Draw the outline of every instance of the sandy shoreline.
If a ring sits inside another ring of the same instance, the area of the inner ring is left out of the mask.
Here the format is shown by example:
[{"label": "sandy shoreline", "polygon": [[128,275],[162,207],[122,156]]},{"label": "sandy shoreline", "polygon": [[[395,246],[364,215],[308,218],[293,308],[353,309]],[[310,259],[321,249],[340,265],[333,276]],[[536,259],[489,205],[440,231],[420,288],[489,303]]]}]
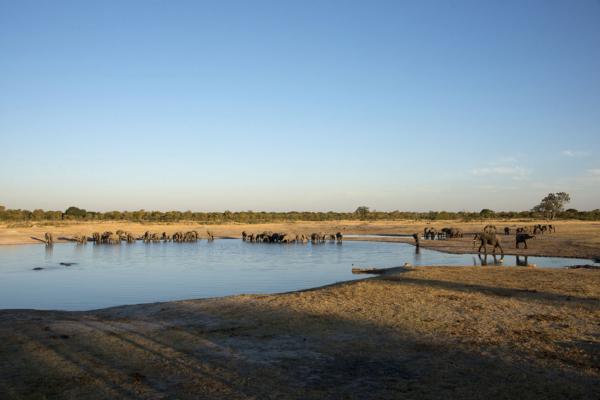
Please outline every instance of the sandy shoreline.
[{"label": "sandy shoreline", "polygon": [[[206,238],[206,230],[211,230],[218,238],[239,238],[242,231],[253,232],[271,231],[309,234],[313,232],[341,232],[345,234],[410,234],[422,231],[424,227],[459,227],[466,233],[462,239],[421,241],[421,247],[451,253],[475,253],[471,235],[480,231],[487,223],[493,223],[500,229],[507,225],[513,229],[517,226],[539,223],[547,223],[547,221],[497,221],[471,222],[441,221],[428,224],[421,221],[379,221],[375,222],[355,221],[327,221],[325,222],[303,222],[260,224],[238,224],[204,225],[195,223],[145,224],[126,222],[90,222],[60,223],[56,225],[40,224],[30,226],[0,225],[0,245],[11,244],[41,243],[33,238],[43,238],[45,232],[52,232],[56,238],[63,236],[68,237],[82,233],[89,235],[95,231],[115,231],[121,229],[139,235],[146,231],[161,232],[165,231],[171,233],[176,231],[197,230]],[[554,234],[539,235],[529,242],[529,249],[515,249],[514,235],[509,236],[499,235],[506,255],[548,256],[595,259],[600,257],[600,222],[592,221],[570,221],[554,221],[558,232]],[[406,242],[414,245],[413,239],[398,237],[388,238],[367,238],[367,240]]]},{"label": "sandy shoreline", "polygon": [[142,398],[288,399],[347,398],[597,398],[600,394],[600,270],[542,270],[522,268],[439,267],[398,269],[380,277],[332,285],[321,288],[275,295],[251,295],[126,306],[86,312],[0,310],[0,392],[7,398]]}]

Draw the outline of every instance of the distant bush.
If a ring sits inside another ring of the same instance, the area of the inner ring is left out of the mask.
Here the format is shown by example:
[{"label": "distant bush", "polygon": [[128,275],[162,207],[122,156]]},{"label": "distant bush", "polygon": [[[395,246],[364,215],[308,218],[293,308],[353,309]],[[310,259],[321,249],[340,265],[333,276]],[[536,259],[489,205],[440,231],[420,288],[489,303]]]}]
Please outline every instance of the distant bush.
[{"label": "distant bush", "polygon": [[[200,212],[184,211],[120,211],[94,212],[70,206],[65,212],[57,211],[9,209],[0,206],[0,221],[9,222],[48,221],[113,221],[117,220],[144,223],[169,223],[181,221],[191,221],[203,224],[236,223],[254,224],[276,222],[313,221],[333,221],[344,220],[367,221],[398,220],[427,221],[446,220],[467,221],[484,221],[490,219],[504,220],[513,219],[527,220],[532,219],[544,219],[548,214],[542,211],[494,211],[485,209],[480,212],[466,212],[430,211],[426,212],[392,211],[378,211],[362,206],[351,212],[319,212],[301,211],[279,212],[251,211]],[[555,218],[564,219],[587,220],[600,220],[600,210],[580,211],[573,209],[556,212]]]}]

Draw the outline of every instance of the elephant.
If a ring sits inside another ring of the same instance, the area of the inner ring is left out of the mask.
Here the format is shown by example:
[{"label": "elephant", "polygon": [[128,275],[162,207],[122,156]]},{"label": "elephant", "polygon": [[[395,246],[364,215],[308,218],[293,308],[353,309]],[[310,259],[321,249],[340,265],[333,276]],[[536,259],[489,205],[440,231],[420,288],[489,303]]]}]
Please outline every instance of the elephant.
[{"label": "elephant", "polygon": [[246,241],[246,240],[248,236],[248,235],[244,230],[242,233],[242,240],[245,241]]},{"label": "elephant", "polygon": [[439,233],[436,228],[430,228],[429,233],[431,241],[432,240],[435,240],[437,236],[438,238]]},{"label": "elephant", "polygon": [[187,231],[183,236],[181,241],[186,242],[194,242],[198,240],[198,233],[195,231]]},{"label": "elephant", "polygon": [[446,236],[448,238],[454,238],[463,237],[463,233],[461,229],[457,228],[444,228],[440,231],[443,232]]},{"label": "elephant", "polygon": [[337,242],[341,243],[343,240],[343,236],[341,232],[337,232],[335,235],[336,239]]},{"label": "elephant", "polygon": [[111,244],[119,244],[121,240],[120,236],[118,234],[114,233],[110,233],[106,240],[106,243]]},{"label": "elephant", "polygon": [[86,244],[87,242],[87,236],[84,234],[80,234],[82,235],[77,235],[74,237],[75,241],[79,244]]},{"label": "elephant", "polygon": [[101,238],[101,243],[109,243],[109,239],[112,234],[113,236],[113,232],[109,231],[106,231],[102,233]]},{"label": "elephant", "polygon": [[451,237],[454,238],[461,238],[464,236],[463,231],[459,228],[451,228]]},{"label": "elephant", "polygon": [[483,232],[485,233],[492,234],[496,234],[497,230],[496,226],[494,225],[489,224],[485,226]]},{"label": "elephant", "polygon": [[425,228],[424,231],[424,238],[427,239],[434,240],[438,234],[437,230],[435,228],[431,227],[429,228]]},{"label": "elephant", "polygon": [[414,233],[412,236],[415,241],[415,245],[418,249],[420,246],[420,235],[417,231],[417,233]]},{"label": "elephant", "polygon": [[487,245],[493,245],[493,254],[497,253],[496,252],[496,248],[499,248],[502,255],[504,254],[500,242],[495,233],[482,232],[475,235],[473,239],[474,246],[478,241],[480,245],[477,252],[481,252],[482,247],[484,250],[484,254],[487,255]]},{"label": "elephant", "polygon": [[310,238],[312,243],[321,243],[325,241],[327,239],[328,235],[322,232],[318,232],[320,233],[312,233],[310,236]]},{"label": "elephant", "polygon": [[287,233],[282,235],[284,236],[279,240],[283,243],[295,243],[297,239],[297,234]]},{"label": "elephant", "polygon": [[524,244],[524,248],[526,249],[528,248],[527,244],[527,240],[535,238],[535,236],[527,233],[519,233],[517,234],[516,235],[516,240],[515,244],[517,249],[519,248],[519,244],[522,243]]},{"label": "elephant", "polygon": [[550,233],[555,233],[556,231],[556,227],[553,225],[549,224],[548,227],[549,234]]},{"label": "elephant", "polygon": [[510,227],[505,227],[504,230],[504,235],[510,235]]},{"label": "elephant", "polygon": [[257,234],[257,241],[264,242],[271,242],[273,237],[273,232],[271,231],[264,231],[264,232]]},{"label": "elephant", "polygon": [[279,233],[275,232],[270,235],[270,242],[276,243],[281,241],[285,235],[285,233]]},{"label": "elephant", "polygon": [[98,232],[93,232],[92,235],[92,239],[96,244],[101,243],[101,234]]},{"label": "elephant", "polygon": [[450,228],[444,227],[446,228],[442,228],[440,232],[441,233],[445,234],[446,236],[450,237],[452,229]]},{"label": "elephant", "polygon": [[170,242],[171,240],[171,236],[165,232],[163,232],[162,235],[161,239],[165,242]]},{"label": "elephant", "polygon": [[532,231],[534,235],[539,234],[543,234],[548,230],[548,226],[546,225],[538,224],[534,226]]},{"label": "elephant", "polygon": [[46,244],[46,245],[50,246],[54,244],[53,234],[49,232],[46,232],[44,236]]},{"label": "elephant", "polygon": [[173,242],[182,242],[183,240],[184,235],[183,232],[180,231],[173,233],[172,238]]},{"label": "elephant", "polygon": [[127,243],[135,243],[136,241],[136,237],[132,234],[133,233],[127,232],[125,236],[125,239]]},{"label": "elephant", "polygon": [[425,227],[423,232],[423,236],[425,240],[429,239],[429,235],[430,229],[429,227]]},{"label": "elephant", "polygon": [[437,229],[433,228],[430,228],[429,232],[430,238],[431,240],[435,240],[439,233],[438,233]]},{"label": "elephant", "polygon": [[214,239],[214,233],[212,231],[208,230],[206,231],[208,238],[209,241],[214,241],[215,237]]}]

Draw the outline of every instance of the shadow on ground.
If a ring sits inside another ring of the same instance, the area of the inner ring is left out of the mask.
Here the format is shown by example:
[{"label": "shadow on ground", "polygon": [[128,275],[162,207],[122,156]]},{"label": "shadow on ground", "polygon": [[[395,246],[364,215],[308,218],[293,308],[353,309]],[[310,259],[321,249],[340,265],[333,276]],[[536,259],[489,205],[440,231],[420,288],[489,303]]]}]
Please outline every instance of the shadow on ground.
[{"label": "shadow on ground", "polygon": [[[484,347],[469,347],[433,333],[425,336],[412,331],[337,315],[333,312],[306,312],[306,307],[283,306],[274,300],[278,296],[240,296],[231,298],[132,306],[81,313],[23,311],[0,311],[0,399],[172,399],[388,399],[405,398],[518,399],[600,398],[600,370],[597,358],[584,366],[563,365],[559,362],[547,364],[524,356],[518,350],[506,348],[497,356]],[[478,292],[493,297],[528,296],[535,300],[564,303],[564,296],[516,289],[411,278],[402,274],[380,278],[384,283],[456,291]],[[318,299],[324,303],[335,301],[335,288]],[[590,357],[598,357],[598,344],[588,344]],[[597,299],[582,298],[571,301],[588,306]],[[353,289],[362,282],[353,282],[341,286]]]}]

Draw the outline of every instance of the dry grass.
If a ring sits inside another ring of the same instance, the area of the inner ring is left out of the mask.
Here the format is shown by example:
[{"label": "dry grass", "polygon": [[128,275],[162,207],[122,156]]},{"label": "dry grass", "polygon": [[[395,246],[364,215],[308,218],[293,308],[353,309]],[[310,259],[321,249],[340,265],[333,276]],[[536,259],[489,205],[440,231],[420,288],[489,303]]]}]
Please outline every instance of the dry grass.
[{"label": "dry grass", "polygon": [[0,311],[0,391],[4,398],[143,398],[217,399],[406,398],[516,398],[525,399],[600,398],[600,270],[543,270],[510,268],[412,268],[380,277],[287,294],[260,296],[256,295],[122,307],[85,313],[17,311]]}]

